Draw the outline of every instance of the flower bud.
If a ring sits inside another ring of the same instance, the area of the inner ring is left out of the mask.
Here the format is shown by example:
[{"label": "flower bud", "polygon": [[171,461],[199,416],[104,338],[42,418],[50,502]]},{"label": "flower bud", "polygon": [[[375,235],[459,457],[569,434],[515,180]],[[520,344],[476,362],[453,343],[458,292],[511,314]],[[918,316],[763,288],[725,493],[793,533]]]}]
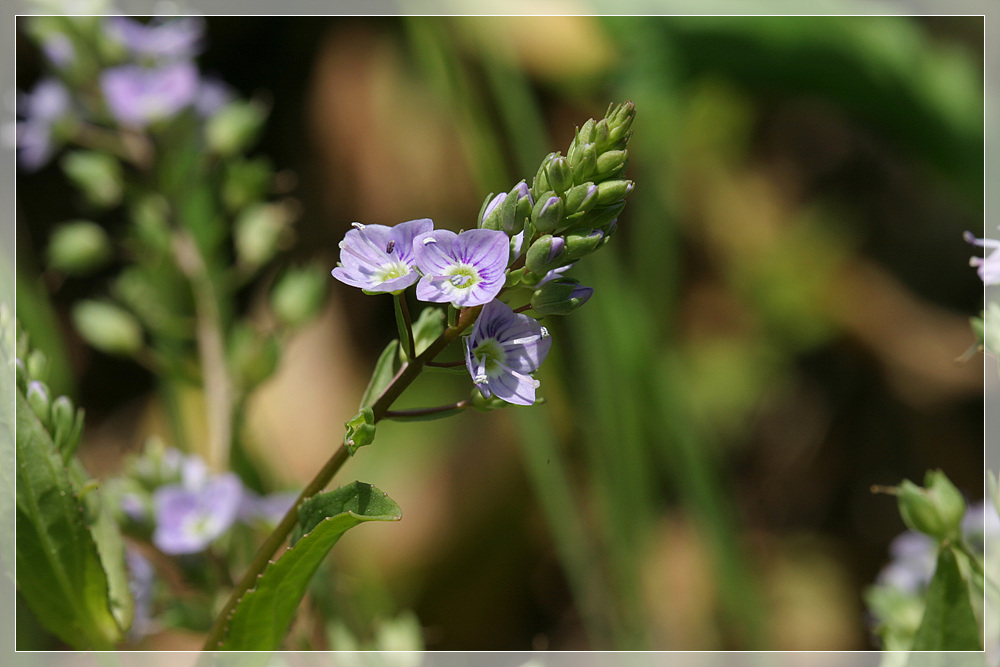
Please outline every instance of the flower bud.
[{"label": "flower bud", "polygon": [[61,165],[68,178],[82,191],[89,202],[99,207],[110,208],[121,202],[123,191],[123,174],[120,162],[112,155],[98,151],[81,150],[68,153],[61,159]]},{"label": "flower bud", "polygon": [[282,204],[268,204],[260,203],[247,208],[239,215],[234,224],[234,238],[238,260],[243,265],[254,268],[262,265],[274,257],[280,248],[286,245],[290,239],[290,214]]},{"label": "flower bud", "polygon": [[631,126],[635,116],[635,108],[631,100],[619,105],[609,112],[607,117],[609,129],[609,135],[608,139],[611,144],[625,146],[631,134]]},{"label": "flower bud", "polygon": [[234,161],[227,163],[222,191],[222,199],[228,211],[235,212],[261,199],[265,196],[274,177],[272,166],[266,158],[259,159]]},{"label": "flower bud", "polygon": [[560,155],[557,154],[549,160],[546,166],[546,174],[549,185],[557,194],[564,194],[573,184],[573,176],[572,171],[566,159]]},{"label": "flower bud", "polygon": [[597,158],[596,167],[596,172],[601,180],[609,179],[613,178],[622,172],[627,166],[627,150],[611,150],[603,153]]},{"label": "flower bud", "polygon": [[594,140],[595,146],[598,153],[601,153],[609,149],[609,129],[607,119],[603,119],[595,124]]},{"label": "flower bud", "polygon": [[550,235],[544,235],[537,240],[529,247],[526,257],[526,267],[532,274],[544,275],[550,270],[567,263],[562,256],[565,245],[564,239],[560,237],[554,237]]},{"label": "flower bud", "polygon": [[132,314],[111,303],[87,300],[79,302],[72,309],[72,319],[77,330],[84,339],[95,348],[107,353],[119,355],[130,355],[140,350],[143,344],[143,334],[140,324]]},{"label": "flower bud", "polygon": [[501,230],[510,235],[515,234],[523,230],[523,224],[525,220],[531,213],[533,202],[527,183],[521,181],[508,193],[502,193],[493,198],[485,207],[481,218],[480,227],[490,229]]},{"label": "flower bud", "polygon": [[565,237],[565,248],[562,254],[563,259],[570,261],[576,261],[594,252],[601,244],[604,238],[604,233],[599,230],[592,230],[586,234],[567,234]]},{"label": "flower bud", "polygon": [[577,140],[584,144],[592,144],[595,137],[595,129],[596,121],[591,118],[586,121],[577,134]]},{"label": "flower bud", "polygon": [[229,156],[242,152],[252,144],[261,128],[266,115],[266,110],[263,105],[257,102],[237,100],[229,103],[211,117],[205,127],[206,142],[210,150],[218,155]]},{"label": "flower bud", "polygon": [[255,387],[271,376],[276,369],[280,359],[280,348],[276,338],[272,335],[260,335],[250,326],[244,323],[239,323],[233,327],[228,346],[229,365],[239,386],[245,389]]},{"label": "flower bud", "polygon": [[26,388],[29,381],[29,376],[24,361],[19,357],[15,359],[15,378],[17,386],[23,390],[21,391],[26,391]]},{"label": "flower bud", "polygon": [[49,428],[51,424],[50,405],[49,391],[47,386],[42,382],[36,380],[29,383],[26,396],[27,401],[35,414],[45,427]]},{"label": "flower bud", "polygon": [[499,206],[507,199],[507,193],[501,193],[491,198],[488,196],[483,206],[480,216],[479,228],[499,230],[500,226]]},{"label": "flower bud", "polygon": [[322,308],[326,292],[326,273],[311,266],[288,270],[272,290],[271,301],[272,310],[279,321],[290,327],[299,327],[315,317]]},{"label": "flower bud", "polygon": [[598,188],[597,201],[598,205],[609,205],[621,201],[632,191],[634,184],[632,181],[624,180],[610,180],[598,184]]},{"label": "flower bud", "polygon": [[565,200],[565,214],[568,216],[580,212],[585,212],[589,210],[596,204],[598,189],[594,183],[585,183],[572,188],[566,193]]},{"label": "flower bud", "polygon": [[47,250],[49,268],[72,276],[85,274],[103,265],[111,256],[111,247],[107,235],[102,227],[92,222],[80,220],[62,224],[53,231]]},{"label": "flower bud", "polygon": [[38,380],[44,380],[47,378],[49,365],[46,355],[39,349],[34,349],[27,354],[26,365],[27,377]]},{"label": "flower bud", "polygon": [[534,292],[530,302],[533,310],[539,315],[564,315],[574,310],[585,303],[593,293],[593,288],[581,285],[578,281],[568,278],[558,278],[545,283]]},{"label": "flower bud", "polygon": [[597,170],[597,158],[596,147],[592,142],[582,147],[577,153],[575,161],[571,162],[573,173],[574,181],[578,183],[583,183],[591,179]]},{"label": "flower bud", "polygon": [[549,161],[559,154],[550,152],[542,161],[534,178],[531,190],[535,202],[542,198],[544,193],[554,190],[550,185],[546,172]]},{"label": "flower bud", "polygon": [[897,489],[897,498],[901,516],[908,527],[929,535],[940,541],[957,539],[961,533],[961,523],[966,510],[966,504],[960,492],[939,469],[926,474],[923,488],[907,480],[903,481]]},{"label": "flower bud", "polygon": [[352,457],[358,448],[371,444],[374,440],[376,430],[375,425],[373,412],[370,407],[366,407],[353,418],[345,423],[346,432],[344,438],[344,445],[349,451]]},{"label": "flower bud", "polygon": [[532,222],[536,230],[544,234],[554,231],[562,221],[564,208],[563,201],[558,197],[554,195],[539,199],[535,204],[532,210],[531,217]]},{"label": "flower bud", "polygon": [[60,396],[53,401],[51,409],[51,415],[53,438],[54,442],[59,450],[64,453],[64,457],[71,455],[76,448],[82,431],[82,411],[76,411],[70,399],[65,396]]}]

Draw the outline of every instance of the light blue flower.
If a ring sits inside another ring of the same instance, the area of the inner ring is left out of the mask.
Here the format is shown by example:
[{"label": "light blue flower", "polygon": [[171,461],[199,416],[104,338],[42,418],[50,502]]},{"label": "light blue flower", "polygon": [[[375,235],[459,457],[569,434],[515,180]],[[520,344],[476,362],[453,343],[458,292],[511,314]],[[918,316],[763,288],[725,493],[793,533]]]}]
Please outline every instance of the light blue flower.
[{"label": "light blue flower", "polygon": [[122,16],[115,16],[108,19],[108,31],[111,36],[122,44],[135,57],[162,60],[180,60],[190,58],[200,53],[205,24],[201,17],[184,17],[165,21],[156,19],[149,23],[142,23],[131,18]]},{"label": "light blue flower", "polygon": [[521,405],[532,405],[535,401],[535,391],[540,383],[529,374],[538,369],[546,357],[551,346],[551,340],[547,330],[531,317],[513,312],[511,308],[499,300],[494,300],[483,308],[473,328],[471,335],[466,338],[466,366],[475,384],[486,398],[494,396],[511,403]]},{"label": "light blue flower", "polygon": [[354,223],[354,229],[349,230],[340,244],[340,263],[332,272],[332,276],[344,283],[372,293],[397,292],[416,282],[419,276],[414,269],[415,260],[414,245],[415,237],[431,230],[434,223],[429,219],[419,219],[401,223],[391,227],[377,224],[365,225]]},{"label": "light blue flower", "polygon": [[153,543],[163,552],[169,554],[187,554],[200,552],[229,529],[237,518],[243,499],[244,489],[238,477],[233,473],[211,475],[201,460],[196,457],[187,457],[182,464],[182,483],[160,487],[154,492],[153,499],[156,526],[153,536]]},{"label": "light blue flower", "polygon": [[58,146],[54,133],[54,126],[69,115],[72,107],[70,95],[64,85],[55,79],[48,78],[39,81],[31,93],[19,96],[18,103],[18,114],[24,118],[16,123],[15,133],[19,164],[30,172],[39,169],[46,164]]},{"label": "light blue flower", "polygon": [[458,307],[466,307],[487,304],[493,300],[504,287],[508,262],[510,258],[510,238],[502,231],[486,229],[474,229],[457,234],[448,230],[437,230],[420,235],[414,242],[416,264],[422,275],[415,292],[419,300],[440,303],[451,303]]},{"label": "light blue flower", "polygon": [[122,124],[141,128],[151,123],[170,118],[194,102],[199,89],[199,76],[196,67],[188,62],[180,62],[157,68],[144,68],[134,65],[126,65],[109,69],[102,73],[100,81],[102,91],[110,113]]}]

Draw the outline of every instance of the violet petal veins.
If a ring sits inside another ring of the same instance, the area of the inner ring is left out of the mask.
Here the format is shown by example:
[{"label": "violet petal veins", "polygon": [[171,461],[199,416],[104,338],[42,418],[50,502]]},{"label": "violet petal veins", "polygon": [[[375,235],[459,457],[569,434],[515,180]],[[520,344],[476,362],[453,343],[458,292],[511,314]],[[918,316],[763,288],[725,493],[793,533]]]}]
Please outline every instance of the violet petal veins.
[{"label": "violet petal veins", "polygon": [[415,269],[414,237],[432,231],[433,223],[430,219],[420,219],[401,223],[391,227],[377,224],[365,225],[354,223],[354,229],[348,231],[340,245],[340,264],[331,272],[334,277],[344,283],[374,293],[399,292],[420,279]]},{"label": "violet petal veins", "polygon": [[476,385],[486,398],[494,396],[510,403],[521,405],[532,405],[535,401],[535,391],[539,384],[530,374],[539,368],[549,352],[551,341],[547,330],[531,317],[513,312],[511,308],[499,300],[494,300],[483,308],[470,336],[466,338],[466,366]]},{"label": "violet petal veins", "polygon": [[457,307],[468,307],[490,303],[504,286],[506,269],[510,254],[510,239],[503,231],[484,229],[474,229],[457,234],[447,230],[438,230],[420,235],[414,242],[414,251],[417,265],[423,276],[417,286],[417,298],[422,301],[453,304]]}]

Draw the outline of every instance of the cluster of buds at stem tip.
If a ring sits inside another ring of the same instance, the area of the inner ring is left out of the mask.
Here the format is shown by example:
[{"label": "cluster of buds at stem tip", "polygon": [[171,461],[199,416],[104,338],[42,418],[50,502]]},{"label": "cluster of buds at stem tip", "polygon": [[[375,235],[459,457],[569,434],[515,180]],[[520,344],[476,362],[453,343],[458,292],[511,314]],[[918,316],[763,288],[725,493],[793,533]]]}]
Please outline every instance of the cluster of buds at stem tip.
[{"label": "cluster of buds at stem tip", "polygon": [[525,239],[531,241],[527,245],[527,273],[522,281],[527,285],[538,284],[549,270],[575,262],[601,246],[615,232],[617,220],[633,187],[633,182],[622,178],[628,162],[627,146],[635,113],[634,105],[629,101],[616,106],[612,105],[602,120],[590,119],[578,130],[565,156],[557,152],[549,154],[542,162],[535,176],[527,198],[532,202],[530,215],[525,226]]},{"label": "cluster of buds at stem tip", "polygon": [[53,399],[51,390],[45,381],[49,364],[41,350],[29,350],[26,335],[19,342],[18,355],[15,360],[15,375],[17,386],[31,410],[48,433],[66,461],[71,457],[79,443],[83,428],[84,414],[83,409],[77,409],[67,396],[59,396]]}]

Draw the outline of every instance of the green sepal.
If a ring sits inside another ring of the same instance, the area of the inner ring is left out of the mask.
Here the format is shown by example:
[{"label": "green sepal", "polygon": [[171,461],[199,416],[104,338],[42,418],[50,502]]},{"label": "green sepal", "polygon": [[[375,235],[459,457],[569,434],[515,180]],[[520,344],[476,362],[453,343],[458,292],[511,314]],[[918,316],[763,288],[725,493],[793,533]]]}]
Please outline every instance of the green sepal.
[{"label": "green sepal", "polygon": [[517,285],[526,272],[526,267],[521,268],[513,271],[510,271],[507,275],[505,283],[505,287],[512,287]]},{"label": "green sepal", "polygon": [[370,484],[356,482],[306,500],[299,509],[300,522],[292,538],[292,546],[277,560],[271,563],[259,577],[255,588],[244,595],[230,616],[223,641],[218,648],[222,650],[275,650],[279,648],[310,581],[331,548],[348,529],[368,521],[397,521],[401,519],[400,507],[384,493]]},{"label": "green sepal", "polygon": [[365,407],[354,417],[345,424],[346,431],[344,438],[344,445],[348,450],[352,457],[360,447],[369,445],[374,441],[375,433],[375,424],[373,410],[369,407]]},{"label": "green sepal", "polygon": [[399,344],[398,340],[392,340],[384,349],[377,361],[368,385],[362,397],[359,408],[363,409],[372,406],[385,389],[389,385],[401,366],[399,358]]},{"label": "green sepal", "polygon": [[922,619],[913,641],[911,651],[982,651],[978,623],[972,608],[968,583],[963,576],[953,546],[943,545],[939,551],[936,569],[927,590],[926,605]]}]

